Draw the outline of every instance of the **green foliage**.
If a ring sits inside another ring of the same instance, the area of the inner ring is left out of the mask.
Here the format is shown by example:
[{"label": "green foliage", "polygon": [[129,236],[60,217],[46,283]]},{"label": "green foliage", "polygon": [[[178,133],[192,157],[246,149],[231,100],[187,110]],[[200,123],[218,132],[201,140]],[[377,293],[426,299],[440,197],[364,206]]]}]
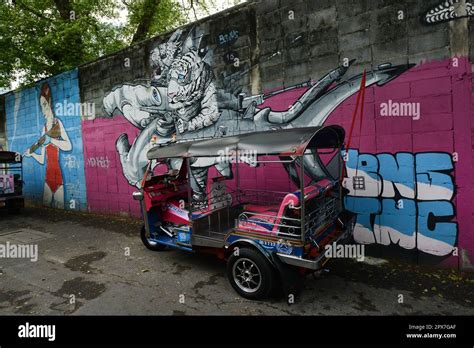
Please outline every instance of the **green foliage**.
[{"label": "green foliage", "polygon": [[[168,31],[180,25],[184,25],[186,22],[183,13],[183,9],[176,1],[170,0],[161,0],[156,11],[154,20],[147,37],[151,37],[163,32]],[[123,34],[127,41],[131,41],[136,29],[141,21],[144,14],[146,0],[129,0],[124,2],[127,8],[129,14],[128,19],[128,25],[124,27]]]},{"label": "green foliage", "polygon": [[[23,86],[41,78],[59,73],[118,50],[129,45],[135,32],[143,19],[146,5],[155,2],[157,10],[152,12],[151,23],[146,29],[144,37],[148,38],[186,23],[186,12],[179,1],[175,0],[0,0],[0,87],[9,87],[12,82],[19,79]],[[119,13],[128,10],[128,17],[125,24],[117,20]]]}]

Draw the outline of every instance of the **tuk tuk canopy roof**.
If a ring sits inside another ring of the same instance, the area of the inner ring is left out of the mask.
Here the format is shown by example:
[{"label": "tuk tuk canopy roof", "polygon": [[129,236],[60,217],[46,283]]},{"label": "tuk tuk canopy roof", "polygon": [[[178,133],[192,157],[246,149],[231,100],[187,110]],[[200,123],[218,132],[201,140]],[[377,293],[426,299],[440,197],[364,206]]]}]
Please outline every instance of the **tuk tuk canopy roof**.
[{"label": "tuk tuk canopy roof", "polygon": [[19,158],[21,162],[21,156],[19,157],[17,157],[17,153],[15,152],[4,151],[0,151],[0,163],[16,163],[20,162],[18,160]]},{"label": "tuk tuk canopy roof", "polygon": [[149,160],[163,160],[169,158],[214,157],[220,156],[231,151],[238,153],[245,151],[250,151],[255,152],[259,155],[271,155],[302,156],[308,149],[329,148],[337,148],[343,145],[345,133],[344,129],[340,126],[332,125],[333,126],[296,128],[247,133],[233,136],[224,137],[175,143],[167,145],[156,146],[148,151],[147,156]]}]

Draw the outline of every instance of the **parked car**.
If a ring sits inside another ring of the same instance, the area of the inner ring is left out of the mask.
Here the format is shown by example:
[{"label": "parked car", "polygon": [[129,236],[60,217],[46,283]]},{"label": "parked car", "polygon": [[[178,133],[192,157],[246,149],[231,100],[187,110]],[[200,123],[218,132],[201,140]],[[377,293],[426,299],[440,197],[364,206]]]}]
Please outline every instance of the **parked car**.
[{"label": "parked car", "polygon": [[23,170],[22,157],[19,153],[4,151],[0,151],[0,209],[7,209],[9,213],[19,213],[24,206],[23,187]]}]

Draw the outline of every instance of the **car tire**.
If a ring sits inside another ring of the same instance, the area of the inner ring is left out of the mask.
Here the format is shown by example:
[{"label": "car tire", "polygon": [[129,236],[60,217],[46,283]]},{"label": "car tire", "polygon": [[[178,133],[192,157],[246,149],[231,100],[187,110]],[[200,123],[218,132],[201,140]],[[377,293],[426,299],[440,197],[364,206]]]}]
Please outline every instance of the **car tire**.
[{"label": "car tire", "polygon": [[21,207],[15,204],[10,204],[12,203],[7,202],[6,206],[8,214],[11,215],[19,215],[21,213],[22,209]]},{"label": "car tire", "polygon": [[153,251],[162,251],[167,249],[167,246],[148,239],[146,235],[146,231],[145,226],[142,226],[140,236],[141,234],[141,239],[146,248]]},{"label": "car tire", "polygon": [[240,248],[237,253],[233,252],[228,260],[227,267],[227,275],[231,285],[242,297],[253,300],[258,300],[266,298],[273,292],[276,285],[276,279],[275,270],[266,257],[258,250],[250,248]]}]

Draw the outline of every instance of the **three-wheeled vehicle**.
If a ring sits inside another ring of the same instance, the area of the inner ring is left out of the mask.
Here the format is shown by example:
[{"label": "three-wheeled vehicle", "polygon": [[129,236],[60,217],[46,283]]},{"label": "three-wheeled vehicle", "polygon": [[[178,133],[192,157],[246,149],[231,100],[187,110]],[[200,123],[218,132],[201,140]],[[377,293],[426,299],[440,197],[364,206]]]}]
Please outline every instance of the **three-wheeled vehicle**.
[{"label": "three-wheeled vehicle", "polygon": [[23,186],[23,172],[22,157],[19,153],[4,151],[0,151],[0,208],[6,208],[9,213],[18,213],[24,207]]},{"label": "three-wheeled vehicle", "polygon": [[[141,237],[146,247],[156,251],[173,248],[191,251],[210,252],[227,261],[227,274],[232,286],[241,296],[251,299],[259,299],[267,296],[274,290],[282,287],[286,294],[295,294],[301,287],[304,273],[319,271],[326,261],[325,246],[331,243],[342,243],[351,238],[354,218],[343,210],[341,178],[342,166],[341,152],[344,140],[344,129],[338,126],[328,126],[266,131],[202,140],[175,143],[152,148],[147,154],[150,161],[140,190],[133,194],[135,200],[141,201],[144,220]],[[206,203],[196,202],[195,186],[206,182]]]}]

